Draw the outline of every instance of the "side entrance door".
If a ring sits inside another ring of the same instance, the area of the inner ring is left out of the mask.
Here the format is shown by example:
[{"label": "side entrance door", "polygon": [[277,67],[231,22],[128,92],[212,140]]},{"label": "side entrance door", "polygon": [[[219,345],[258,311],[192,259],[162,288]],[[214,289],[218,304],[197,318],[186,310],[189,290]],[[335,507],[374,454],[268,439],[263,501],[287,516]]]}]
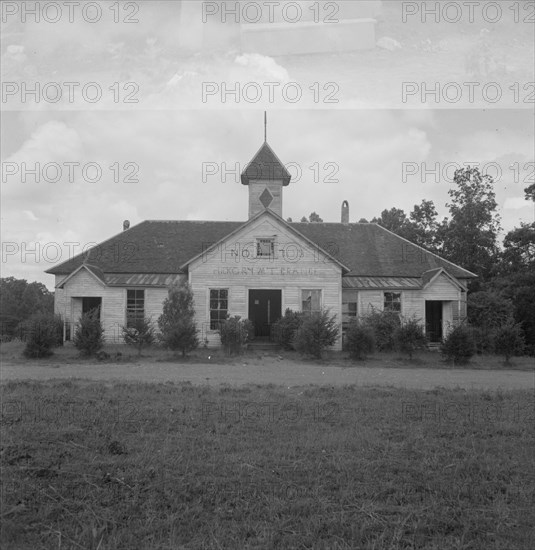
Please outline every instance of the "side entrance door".
[{"label": "side entrance door", "polygon": [[271,337],[271,325],[281,317],[281,307],[282,301],[281,294],[281,290],[249,290],[249,320],[253,323],[255,331],[255,337],[267,339]]},{"label": "side entrance door", "polygon": [[425,304],[426,334],[430,342],[437,343],[441,341],[443,335],[442,324],[443,319],[442,312],[442,301],[426,301]]}]

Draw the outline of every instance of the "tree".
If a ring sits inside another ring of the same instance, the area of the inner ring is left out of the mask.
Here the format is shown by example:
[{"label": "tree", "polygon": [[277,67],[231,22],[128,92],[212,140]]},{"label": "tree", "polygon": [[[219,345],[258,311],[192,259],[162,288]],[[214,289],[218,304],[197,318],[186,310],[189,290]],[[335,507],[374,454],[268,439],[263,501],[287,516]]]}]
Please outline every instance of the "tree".
[{"label": "tree", "polygon": [[52,349],[62,344],[63,330],[63,323],[60,317],[52,314],[36,313],[25,321],[26,335],[26,345],[23,353],[26,358],[42,358],[47,357],[53,354]]},{"label": "tree", "polygon": [[367,354],[372,353],[375,348],[375,338],[373,330],[370,327],[362,325],[358,320],[352,319],[346,332],[345,339],[345,348],[349,353],[351,358],[357,360],[361,360],[365,358]]},{"label": "tree", "polygon": [[526,271],[535,270],[535,222],[529,224],[521,222],[521,226],[510,231],[506,234],[503,244],[504,248],[500,260],[500,270],[505,273],[514,273],[520,271]]},{"label": "tree", "polygon": [[378,351],[392,351],[395,347],[395,343],[394,336],[395,332],[401,324],[400,317],[398,313],[390,311],[380,311],[376,309],[372,309],[372,311],[362,316],[362,322],[364,326],[370,328],[374,335],[375,345]]},{"label": "tree", "polygon": [[73,340],[75,347],[80,351],[82,355],[89,357],[99,351],[103,346],[104,341],[103,336],[104,331],[100,320],[98,310],[91,310],[91,311],[82,315],[77,323]]},{"label": "tree", "polygon": [[296,333],[302,323],[303,315],[301,312],[295,312],[288,308],[287,308],[283,317],[275,322],[272,328],[275,341],[286,350],[290,350],[294,349],[294,341]]},{"label": "tree", "polygon": [[174,284],[169,288],[168,295],[163,304],[163,312],[158,321],[158,325],[161,332],[161,339],[165,347],[174,351],[181,350],[183,358],[188,352],[197,348],[199,344],[198,333],[197,327],[195,321],[195,311],[194,307],[193,294],[189,284],[187,282],[180,284]]},{"label": "tree", "polygon": [[407,239],[406,235],[408,226],[408,221],[406,213],[401,209],[393,207],[390,210],[386,209],[382,211],[379,218],[374,217],[371,221],[371,223],[375,223]]},{"label": "tree", "polygon": [[29,283],[23,279],[17,279],[13,277],[0,278],[0,321],[1,325],[0,330],[2,334],[6,334],[11,337],[16,335],[18,325],[36,313],[49,314],[53,314],[54,308],[54,294],[47,289],[42,283],[36,282]]},{"label": "tree", "polygon": [[475,343],[469,328],[462,324],[456,327],[450,332],[441,345],[441,352],[444,357],[455,364],[463,365],[468,363],[476,351]]},{"label": "tree", "polygon": [[525,195],[526,200],[531,200],[535,202],[535,183],[531,184],[531,185],[524,189]]},{"label": "tree", "polygon": [[510,358],[515,355],[520,355],[524,352],[525,346],[524,336],[520,324],[509,323],[498,330],[495,336],[495,352],[504,356],[506,365],[510,363]]},{"label": "tree", "polygon": [[431,251],[436,252],[440,247],[438,231],[439,223],[437,220],[438,214],[432,200],[423,200],[419,205],[415,205],[410,215],[410,232],[413,236],[409,240]]},{"label": "tree", "polygon": [[308,220],[304,215],[299,222],[304,223],[319,223],[323,222],[323,220],[316,212],[312,212],[309,217]]},{"label": "tree", "polygon": [[339,327],[336,321],[336,315],[330,316],[328,310],[324,310],[320,312],[314,312],[303,317],[303,321],[300,327],[297,331],[295,339],[295,347],[301,354],[309,354],[319,359],[321,358],[323,350],[335,344],[339,336]]},{"label": "tree", "polygon": [[155,342],[155,328],[151,319],[149,318],[143,318],[139,319],[136,319],[131,322],[130,326],[123,326],[122,329],[123,339],[127,345],[130,345],[134,347],[138,350],[138,356],[141,356],[142,350],[147,347],[149,347]]},{"label": "tree", "polygon": [[497,236],[500,229],[500,219],[496,212],[497,204],[493,187],[493,178],[487,175],[481,175],[478,168],[469,168],[456,170],[454,177],[456,188],[450,189],[449,194],[452,200],[448,205],[450,212],[450,218],[443,221],[439,230],[440,239],[443,244],[442,253],[445,258],[479,275],[483,280],[489,276],[498,251],[497,242]]},{"label": "tree", "polygon": [[486,331],[490,331],[506,324],[512,320],[513,314],[513,305],[511,301],[506,299],[495,292],[489,291],[477,291],[469,294],[467,301],[467,314],[469,323]]},{"label": "tree", "polygon": [[250,337],[250,334],[254,332],[253,324],[247,319],[243,319],[239,316],[229,317],[225,321],[220,324],[219,332],[222,345],[228,355],[241,354]]},{"label": "tree", "polygon": [[426,338],[424,332],[423,327],[419,321],[415,319],[410,319],[403,322],[394,332],[394,339],[397,349],[402,352],[407,354],[411,360],[415,351],[425,348],[426,342]]},{"label": "tree", "polygon": [[438,232],[439,224],[437,220],[438,215],[435,207],[433,201],[423,200],[420,205],[415,205],[409,216],[401,209],[396,208],[386,209],[382,211],[379,218],[374,217],[371,221],[416,244],[435,252],[437,251],[439,245],[438,238]]}]

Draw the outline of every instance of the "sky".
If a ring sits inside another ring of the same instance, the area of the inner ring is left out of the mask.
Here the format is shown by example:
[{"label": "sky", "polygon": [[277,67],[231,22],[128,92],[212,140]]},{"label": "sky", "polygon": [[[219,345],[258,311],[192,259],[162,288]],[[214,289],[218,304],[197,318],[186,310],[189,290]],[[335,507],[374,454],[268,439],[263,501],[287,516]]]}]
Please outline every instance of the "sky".
[{"label": "sky", "polygon": [[[114,14],[104,2],[101,21],[92,26],[82,17],[62,20],[54,26],[41,18],[39,24],[20,14],[3,13],[1,154],[2,158],[1,202],[2,275],[39,281],[53,289],[53,277],[43,271],[75,254],[120,232],[125,219],[134,225],[148,219],[189,220],[247,220],[248,191],[238,177],[264,140],[264,109],[268,116],[267,140],[294,178],[284,190],[283,215],[297,220],[315,210],[326,221],[339,221],[342,201],[350,202],[350,222],[372,218],[388,207],[409,211],[424,199],[433,200],[441,217],[445,216],[454,167],[477,164],[492,177],[504,231],[534,220],[534,205],[525,200],[523,189],[535,181],[533,103],[511,100],[515,81],[521,98],[529,97],[523,79],[531,77],[527,68],[506,66],[503,80],[497,72],[489,75],[505,91],[512,86],[508,102],[401,103],[399,89],[391,96],[393,84],[410,77],[418,59],[429,64],[430,73],[442,62],[445,72],[457,70],[447,60],[460,53],[451,31],[418,27],[421,36],[441,34],[435,57],[409,40],[406,29],[394,24],[391,6],[384,1],[376,28],[398,38],[403,53],[375,47],[373,51],[345,52],[343,43],[336,52],[279,56],[235,51],[233,44],[206,51],[206,24],[201,45],[191,31],[199,17],[177,13],[177,3],[161,2],[120,3],[122,19],[135,11],[140,24],[113,23]],[[282,86],[297,81],[307,99],[294,103],[285,100],[223,103],[218,95],[203,102],[201,90],[208,83],[264,83],[266,77]],[[311,82],[335,83],[339,89],[318,89],[319,94],[336,93],[339,103],[312,102]],[[521,34],[506,26],[498,31],[505,40],[518,34],[516,64],[522,63],[526,52]],[[355,66],[371,74],[365,93],[356,84],[363,79]],[[40,101],[20,90],[38,84]],[[64,82],[78,82],[70,102]],[[52,98],[58,89],[63,93],[59,102],[46,101],[43,90]],[[93,104],[86,99],[100,88],[104,96]],[[208,36],[217,35],[221,27],[212,22]],[[409,67],[406,74],[396,74],[396,66]],[[92,81],[84,97],[80,88]],[[132,103],[123,101],[129,96],[140,101]]]}]

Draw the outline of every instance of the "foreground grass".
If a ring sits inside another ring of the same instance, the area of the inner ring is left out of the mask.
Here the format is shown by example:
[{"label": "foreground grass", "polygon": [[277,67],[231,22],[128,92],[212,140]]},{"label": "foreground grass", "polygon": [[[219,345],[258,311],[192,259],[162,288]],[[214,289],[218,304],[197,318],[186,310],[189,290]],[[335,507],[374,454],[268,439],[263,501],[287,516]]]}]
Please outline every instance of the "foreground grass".
[{"label": "foreground grass", "polygon": [[9,383],[2,386],[2,547],[12,549],[188,549],[229,548],[420,549],[522,550],[534,547],[534,421],[532,392],[484,393],[439,390],[424,392],[403,390],[249,387],[243,389],[196,387],[189,384],[101,384],[71,382]]}]

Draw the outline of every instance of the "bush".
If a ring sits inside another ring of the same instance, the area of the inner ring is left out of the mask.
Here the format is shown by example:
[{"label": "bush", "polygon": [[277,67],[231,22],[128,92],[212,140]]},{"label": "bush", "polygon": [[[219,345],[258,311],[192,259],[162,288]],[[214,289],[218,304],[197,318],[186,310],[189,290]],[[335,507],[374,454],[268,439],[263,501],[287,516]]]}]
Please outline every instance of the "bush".
[{"label": "bush", "polygon": [[297,331],[295,339],[295,347],[300,353],[312,355],[317,358],[321,358],[323,350],[335,344],[339,336],[339,327],[336,321],[336,315],[329,317],[329,311],[325,310],[321,312],[315,312],[309,315],[304,315],[302,325]]},{"label": "bush", "polygon": [[512,319],[513,305],[511,301],[502,297],[497,293],[489,291],[478,291],[480,292],[469,293],[467,301],[467,314],[470,325],[489,331],[509,323]]},{"label": "bush", "polygon": [[510,323],[498,329],[495,333],[494,345],[496,353],[503,356],[506,364],[510,364],[510,357],[517,355],[522,355],[525,349],[525,338],[520,324]]},{"label": "bush", "polygon": [[494,353],[495,349],[495,337],[496,329],[485,329],[478,326],[470,326],[471,333],[474,340],[475,345],[476,349],[476,353],[481,354],[490,354]]},{"label": "bush", "polygon": [[474,339],[468,327],[464,325],[459,325],[451,331],[441,345],[441,354],[448,360],[458,364],[467,364],[476,351]]},{"label": "bush", "polygon": [[302,323],[302,313],[293,311],[290,309],[286,309],[284,316],[275,323],[272,328],[275,342],[281,346],[286,350],[290,350],[295,349],[294,344],[295,335]]},{"label": "bush", "polygon": [[242,320],[240,316],[229,317],[225,321],[221,323],[218,331],[220,335],[222,345],[225,351],[228,355],[241,354],[246,343],[249,341],[250,337],[254,330],[253,324],[247,319]]},{"label": "bush", "polygon": [[100,320],[98,310],[94,310],[82,315],[77,323],[73,340],[75,347],[85,356],[92,356],[103,347],[103,333],[104,331]]},{"label": "bush", "polygon": [[393,336],[397,350],[408,355],[410,359],[412,359],[414,352],[424,348],[426,344],[426,339],[423,327],[417,319],[411,319],[403,322],[400,326],[395,329]]},{"label": "bush", "polygon": [[365,326],[360,323],[356,319],[352,319],[346,332],[345,345],[346,350],[349,351],[350,357],[353,359],[360,360],[365,358],[366,354],[372,353],[375,349],[375,338],[373,330],[369,326]]},{"label": "bush", "polygon": [[122,326],[122,333],[124,342],[128,345],[135,347],[138,351],[138,356],[141,356],[142,350],[147,347],[149,347],[155,342],[155,328],[151,319],[147,318],[142,318],[133,320],[130,327],[126,326]]},{"label": "bush", "polygon": [[395,345],[394,334],[397,328],[401,327],[401,323],[399,314],[394,312],[373,310],[371,313],[366,314],[361,318],[364,325],[372,329],[374,334],[376,347],[380,351],[391,351],[395,349]]},{"label": "bush", "polygon": [[198,333],[197,327],[195,321],[195,313],[192,290],[187,282],[180,284],[174,284],[169,288],[168,295],[163,304],[163,314],[158,318],[158,323],[161,333],[160,337],[165,347],[174,351],[181,350],[183,358],[188,352],[197,348],[199,344]]},{"label": "bush", "polygon": [[23,352],[24,356],[28,358],[43,358],[53,355],[52,349],[62,344],[63,336],[63,323],[60,317],[56,315],[39,313],[32,316],[24,322],[24,330],[26,346]]}]

